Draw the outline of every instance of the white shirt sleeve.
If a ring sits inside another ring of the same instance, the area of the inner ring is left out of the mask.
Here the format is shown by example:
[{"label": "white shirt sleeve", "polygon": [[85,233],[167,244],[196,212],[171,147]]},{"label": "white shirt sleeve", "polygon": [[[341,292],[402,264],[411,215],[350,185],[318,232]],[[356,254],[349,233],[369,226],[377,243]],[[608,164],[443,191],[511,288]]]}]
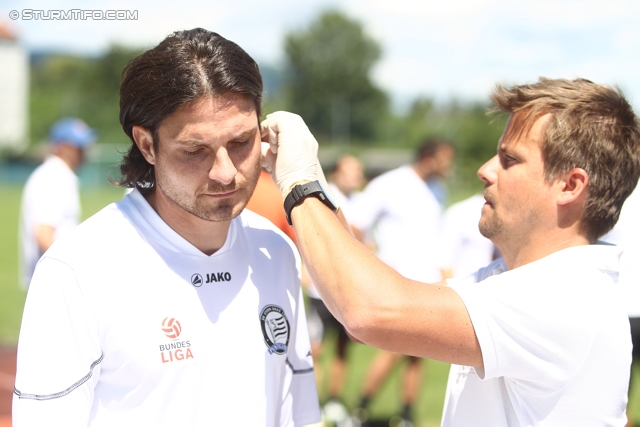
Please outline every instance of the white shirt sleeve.
[{"label": "white shirt sleeve", "polygon": [[309,338],[301,288],[297,296],[295,319],[293,321],[295,328],[291,338],[287,360],[288,369],[285,378],[285,383],[280,425],[283,427],[308,425],[317,423],[321,421],[321,416],[318,403],[317,389],[315,379],[313,362],[310,350]]},{"label": "white shirt sleeve", "polygon": [[51,425],[52,420],[63,420],[66,427],[87,426],[94,397],[94,388],[99,378],[102,359],[97,322],[82,289],[78,285],[74,272],[69,266],[55,259],[44,257],[37,266],[27,295],[18,345],[17,371],[13,402],[13,426],[18,427]]},{"label": "white shirt sleeve", "polygon": [[[598,316],[588,314],[598,306],[597,298],[592,298],[593,292],[573,293],[557,285],[568,278],[555,276],[550,272],[549,277],[537,276],[537,283],[527,283],[528,273],[521,271],[516,273],[508,271],[496,276],[490,277],[475,285],[464,281],[450,281],[451,286],[461,297],[470,315],[483,355],[484,369],[475,369],[481,379],[508,377],[518,381],[532,393],[548,393],[563,387],[580,367],[583,361],[576,359],[587,353],[597,329]],[[571,279],[590,287],[589,277],[572,277]],[[544,377],[544,383],[539,382]]]}]

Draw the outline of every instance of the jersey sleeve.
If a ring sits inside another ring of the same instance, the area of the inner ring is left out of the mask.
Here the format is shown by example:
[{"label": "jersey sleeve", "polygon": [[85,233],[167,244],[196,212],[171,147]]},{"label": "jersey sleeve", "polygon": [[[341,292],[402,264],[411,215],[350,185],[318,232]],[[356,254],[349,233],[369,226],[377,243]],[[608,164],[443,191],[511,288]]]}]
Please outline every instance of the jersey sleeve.
[{"label": "jersey sleeve", "polygon": [[26,300],[18,344],[16,381],[14,390],[12,415],[14,427],[25,427],[51,425],[52,420],[60,420],[66,427],[87,426],[89,420],[94,394],[94,389],[100,375],[101,362],[103,358],[99,342],[97,322],[85,294],[78,284],[73,270],[67,265],[57,260],[45,257],[37,265]]},{"label": "jersey sleeve", "polygon": [[587,296],[588,292],[581,294],[569,293],[557,285],[564,280],[576,280],[580,283],[588,283],[587,277],[559,278],[545,277],[534,283],[527,283],[526,274],[513,275],[506,271],[498,276],[492,276],[478,283],[471,283],[467,281],[449,282],[462,299],[469,314],[482,351],[484,369],[476,369],[479,378],[483,380],[500,377],[507,377],[517,382],[531,393],[549,393],[560,389],[572,378],[583,363],[598,327],[597,301]]},{"label": "jersey sleeve", "polygon": [[281,410],[281,427],[300,426],[315,424],[321,421],[321,416],[318,401],[317,389],[315,379],[313,361],[310,348],[310,344],[301,288],[298,288],[294,323],[295,329],[292,334],[287,357],[287,365],[283,401],[283,406]]}]

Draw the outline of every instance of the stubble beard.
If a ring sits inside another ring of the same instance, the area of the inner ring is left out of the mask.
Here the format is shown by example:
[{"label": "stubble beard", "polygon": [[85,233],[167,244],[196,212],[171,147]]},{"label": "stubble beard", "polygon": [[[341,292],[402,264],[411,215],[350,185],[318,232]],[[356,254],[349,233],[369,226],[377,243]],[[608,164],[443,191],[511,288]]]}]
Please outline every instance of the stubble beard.
[{"label": "stubble beard", "polygon": [[496,203],[492,196],[489,195],[485,188],[484,196],[487,204],[482,209],[482,214],[478,225],[480,233],[486,238],[491,239],[499,234],[503,228],[503,222],[498,216],[496,210]]},{"label": "stubble beard", "polygon": [[503,227],[502,221],[495,215],[494,211],[491,216],[483,221],[482,216],[479,223],[479,230],[481,234],[485,237],[489,239],[493,238],[499,234]]},{"label": "stubble beard", "polygon": [[[210,183],[205,190],[194,196],[180,190],[180,185],[171,179],[167,179],[161,174],[156,174],[156,186],[157,190],[162,191],[165,196],[175,204],[185,211],[203,220],[213,222],[220,222],[229,221],[238,216],[246,206],[257,184],[261,169],[260,163],[258,162],[244,181],[238,182],[235,181],[229,185],[222,185],[218,183]],[[210,198],[203,193],[212,193],[233,191],[237,191],[233,198],[242,197],[239,201],[233,202],[229,199],[225,199],[218,203],[212,206],[204,201]]]}]

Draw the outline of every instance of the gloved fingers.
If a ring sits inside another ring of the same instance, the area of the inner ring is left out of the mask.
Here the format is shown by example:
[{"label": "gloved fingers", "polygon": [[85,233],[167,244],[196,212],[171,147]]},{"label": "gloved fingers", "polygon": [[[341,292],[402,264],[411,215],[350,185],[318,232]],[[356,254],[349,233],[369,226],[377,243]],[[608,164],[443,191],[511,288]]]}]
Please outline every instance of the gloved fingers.
[{"label": "gloved fingers", "polygon": [[277,153],[278,144],[278,140],[277,133],[272,126],[276,126],[274,122],[266,119],[261,123],[261,140],[265,143],[269,143],[271,151],[275,154]]},{"label": "gloved fingers", "polygon": [[291,121],[292,117],[297,117],[301,119],[298,115],[291,113],[283,111],[277,111],[267,115],[265,119],[262,124],[267,126],[275,132],[278,133],[279,131],[279,123],[285,123],[286,128],[286,122]]},{"label": "gloved fingers", "polygon": [[262,141],[261,144],[261,152],[263,159],[268,153],[270,148],[270,144],[268,142]]},{"label": "gloved fingers", "polygon": [[320,162],[316,162],[316,174],[318,181],[320,181],[322,185],[323,185],[325,189],[329,187],[327,182],[321,166]]},{"label": "gloved fingers", "polygon": [[263,147],[263,163],[266,169],[270,171],[280,190],[284,199],[292,187],[300,182],[311,181],[316,179],[317,158],[318,144],[301,117],[295,114],[280,111],[268,115],[261,125],[261,140],[270,145],[268,150]]},{"label": "gloved fingers", "polygon": [[261,142],[261,150],[262,156],[261,161],[262,167],[270,173],[273,173],[276,159],[276,154],[270,149],[271,145],[267,142]]},{"label": "gloved fingers", "polygon": [[[317,152],[317,142],[311,133],[301,116],[296,114],[283,111],[278,111],[268,115],[262,123],[263,129],[266,129],[268,133],[268,141],[273,145],[282,145],[285,141],[280,137],[280,133],[286,130],[287,135],[295,134],[296,138],[294,140],[296,144],[305,144],[306,148]],[[292,138],[288,138],[287,141],[294,142],[289,140]],[[263,140],[265,135],[263,132]]]}]

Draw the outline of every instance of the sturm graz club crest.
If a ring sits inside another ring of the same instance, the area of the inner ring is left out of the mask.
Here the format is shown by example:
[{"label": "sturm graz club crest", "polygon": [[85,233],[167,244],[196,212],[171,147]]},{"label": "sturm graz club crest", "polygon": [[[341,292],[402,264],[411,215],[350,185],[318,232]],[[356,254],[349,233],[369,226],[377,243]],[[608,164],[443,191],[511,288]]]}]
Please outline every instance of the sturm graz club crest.
[{"label": "sturm graz club crest", "polygon": [[282,308],[274,305],[266,305],[263,309],[260,315],[261,326],[264,339],[270,354],[275,353],[281,355],[286,353],[290,336],[290,328],[289,323]]}]

